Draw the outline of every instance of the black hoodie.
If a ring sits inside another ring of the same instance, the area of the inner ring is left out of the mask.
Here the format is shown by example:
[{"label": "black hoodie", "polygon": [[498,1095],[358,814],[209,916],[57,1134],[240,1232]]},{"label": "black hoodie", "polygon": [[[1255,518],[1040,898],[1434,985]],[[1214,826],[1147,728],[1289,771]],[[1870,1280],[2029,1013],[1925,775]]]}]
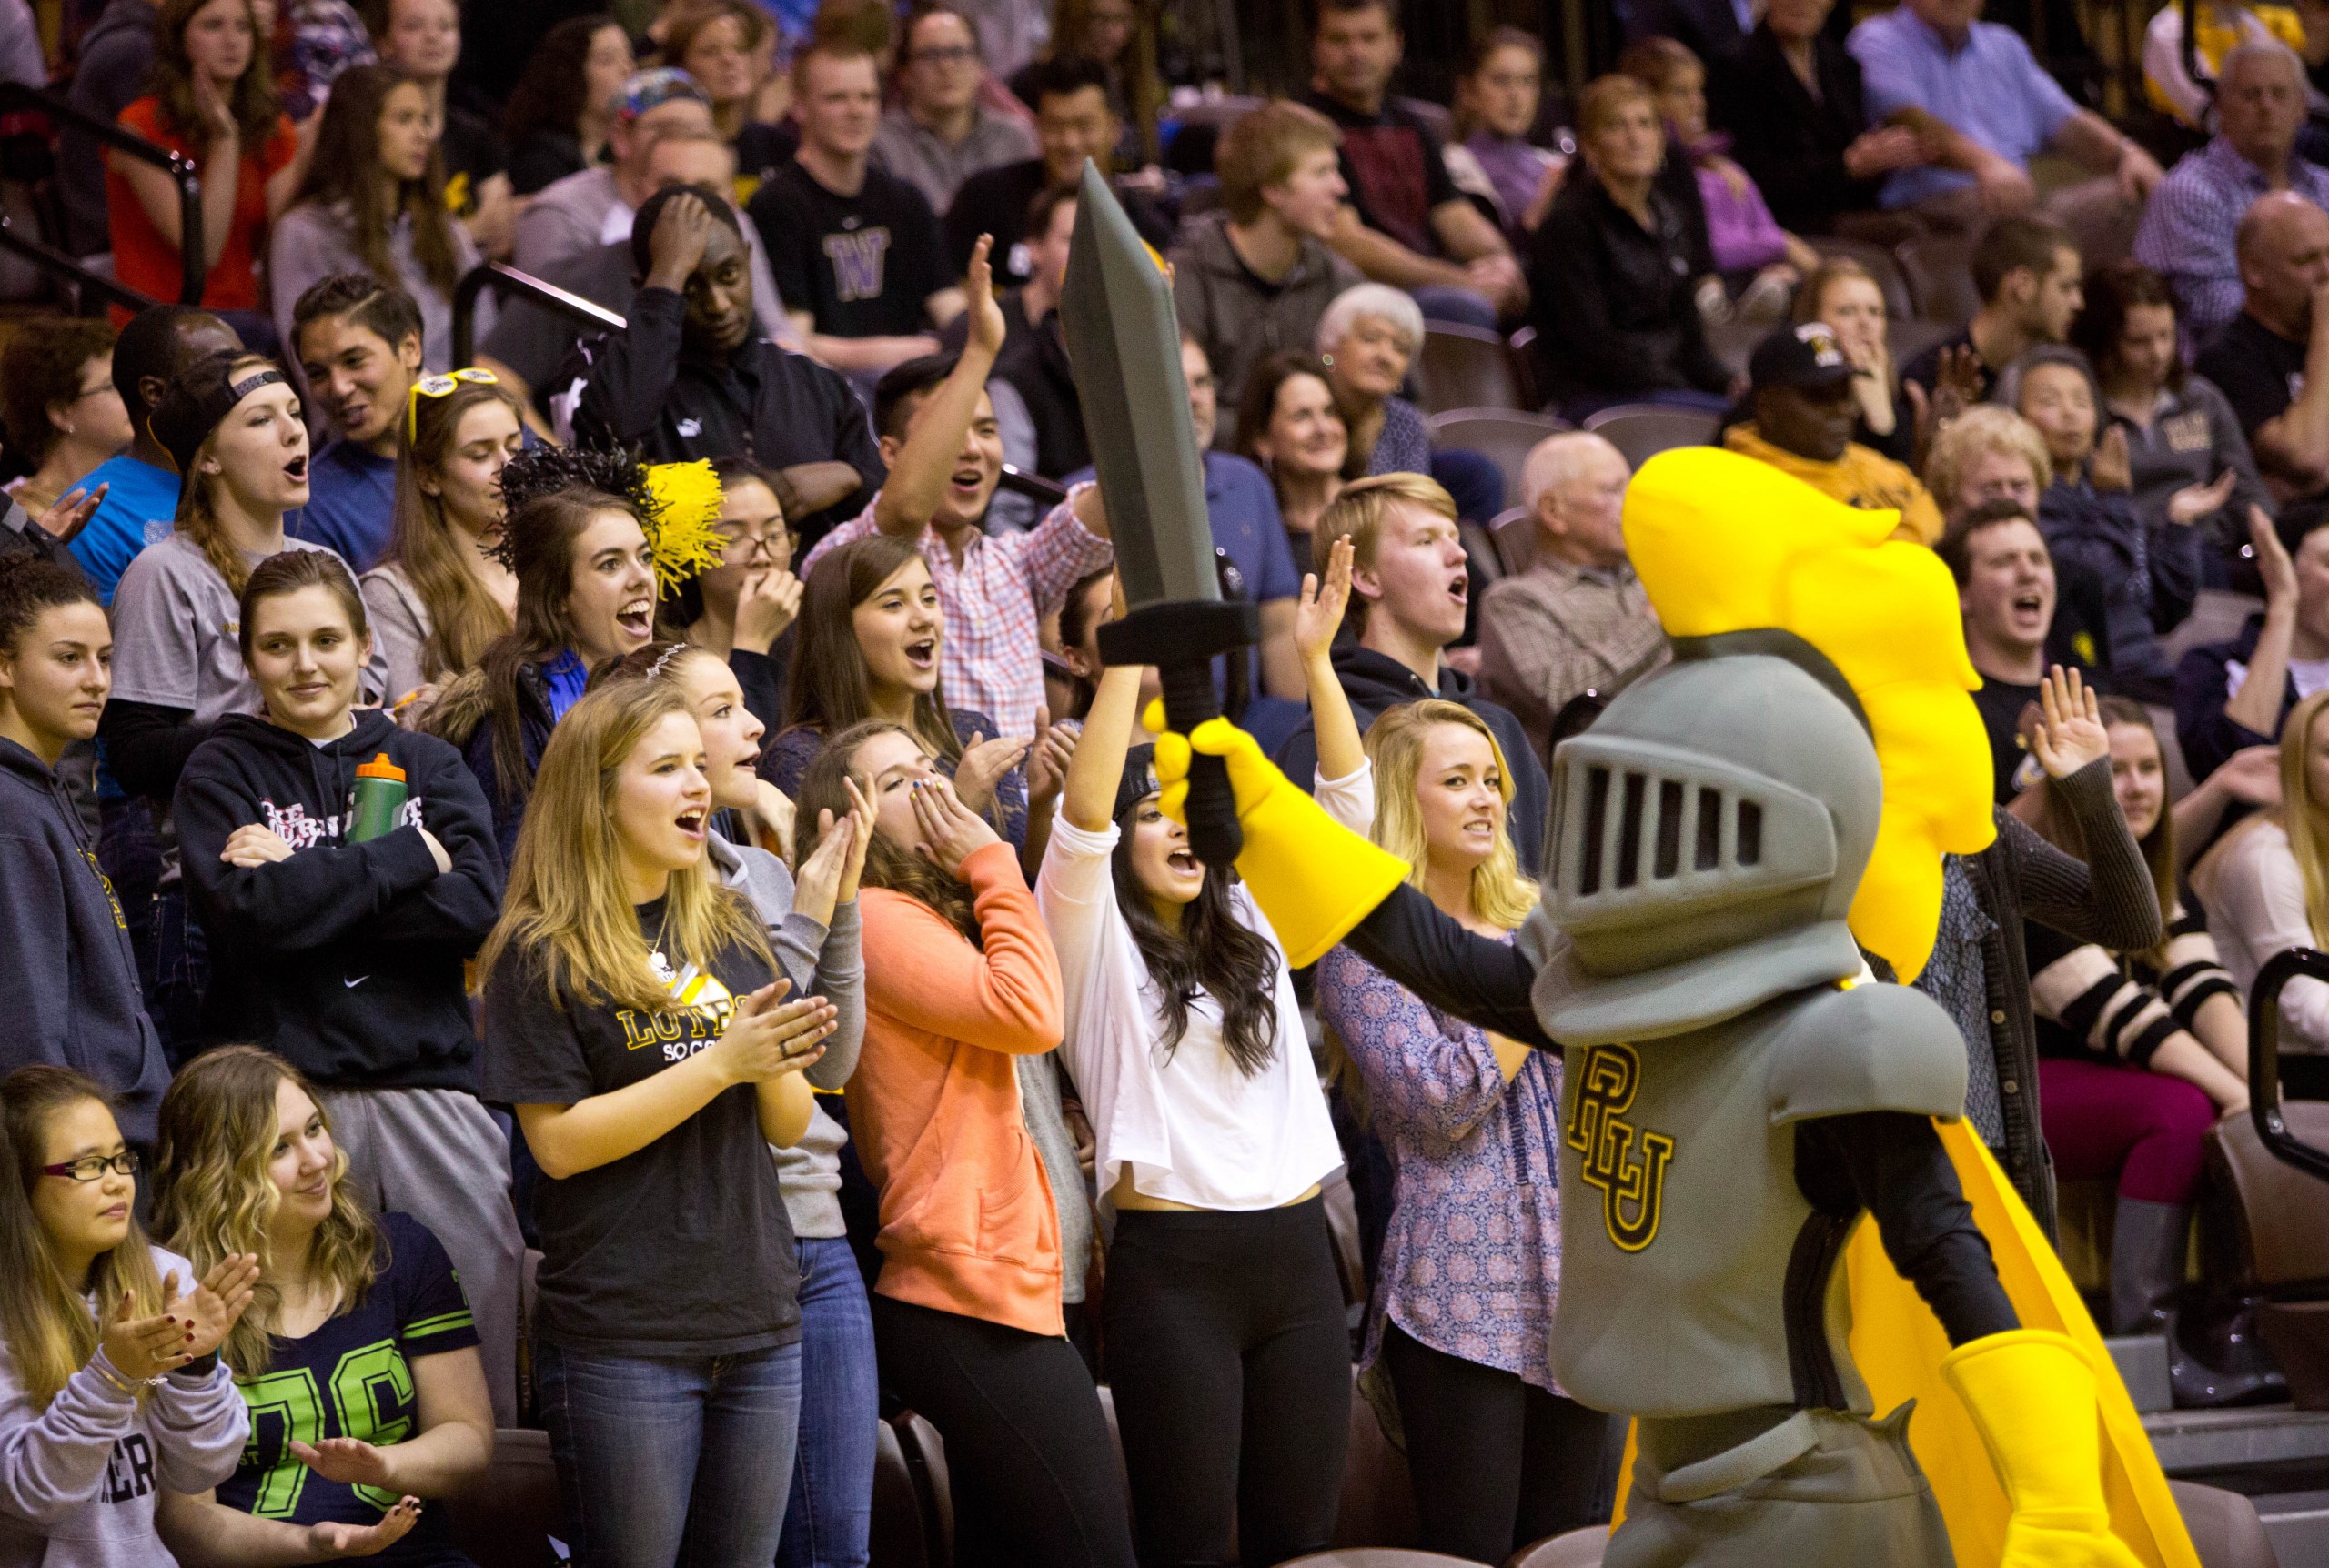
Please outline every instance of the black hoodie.
[{"label": "black hoodie", "polygon": [[150,1142],[155,1136],[156,1111],[170,1073],[156,1031],[145,1012],[126,922],[109,881],[98,867],[92,843],[65,785],[36,756],[14,742],[0,739],[0,1014],[12,1021],[0,1050],[0,1074],[31,1063],[62,1065],[83,1072],[118,1097],[121,1131],[133,1141]]},{"label": "black hoodie", "polygon": [[[1550,790],[1547,774],[1517,718],[1503,707],[1477,695],[1469,678],[1443,664],[1436,691],[1404,663],[1350,640],[1342,640],[1332,650],[1333,666],[1363,736],[1376,718],[1395,706],[1435,697],[1458,704],[1480,718],[1492,730],[1512,772],[1514,790],[1507,822],[1523,873],[1534,878],[1539,872],[1548,825]],[[1307,793],[1316,783],[1316,741],[1312,720],[1306,717],[1280,747],[1275,760],[1290,779]]]},{"label": "black hoodie", "polygon": [[[255,1040],[275,1050],[326,1087],[475,1089],[475,1036],[462,970],[497,920],[504,874],[485,799],[459,752],[436,738],[402,729],[378,709],[359,711],[350,734],[321,746],[255,715],[228,714],[187,761],[174,799],[185,879],[209,943],[211,981],[203,1020],[209,1039]],[[360,845],[344,842],[357,768],[382,752],[405,771],[409,796],[398,829]],[[233,831],[253,822],[269,827],[295,849],[289,859],[241,869],[219,859]],[[442,843],[453,868],[441,876],[419,830],[423,825]]]}]

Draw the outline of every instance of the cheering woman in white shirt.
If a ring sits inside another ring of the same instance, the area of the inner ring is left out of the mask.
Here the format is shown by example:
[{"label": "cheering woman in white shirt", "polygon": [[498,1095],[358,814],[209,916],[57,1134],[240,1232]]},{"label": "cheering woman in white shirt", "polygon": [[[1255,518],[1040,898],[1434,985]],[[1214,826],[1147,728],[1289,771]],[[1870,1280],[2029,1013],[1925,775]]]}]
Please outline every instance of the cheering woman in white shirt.
[{"label": "cheering woman in white shirt", "polygon": [[[1143,1563],[1276,1563],[1331,1545],[1349,1422],[1349,1342],[1319,1183],[1342,1161],[1280,944],[1243,886],[1194,859],[1184,827],[1161,813],[1147,746],[1128,752],[1143,671],[1136,666],[1105,669],[1073,761],[1035,891],[1060,959],[1067,1026],[1061,1051],[1095,1131],[1098,1191],[1117,1213],[1105,1303],[1105,1341]],[[1364,766],[1352,727],[1341,770]]]}]

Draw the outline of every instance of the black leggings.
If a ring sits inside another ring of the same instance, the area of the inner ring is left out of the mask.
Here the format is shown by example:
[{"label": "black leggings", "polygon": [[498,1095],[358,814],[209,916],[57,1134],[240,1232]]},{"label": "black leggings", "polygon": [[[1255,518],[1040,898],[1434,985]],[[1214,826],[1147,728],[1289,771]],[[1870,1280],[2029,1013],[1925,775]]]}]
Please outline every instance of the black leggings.
[{"label": "black leggings", "polygon": [[1604,1474],[1608,1416],[1526,1382],[1518,1375],[1449,1355],[1424,1345],[1393,1323],[1385,1327],[1382,1354],[1396,1395],[1425,1550],[1483,1563],[1500,1563],[1520,1547],[1562,1532],[1608,1522],[1615,1473]]},{"label": "black leggings", "polygon": [[1135,1533],[1143,1568],[1233,1563],[1272,1564],[1331,1546],[1348,1439],[1351,1382],[1349,1337],[1322,1201],[1315,1199],[1288,1208],[1246,1212],[1119,1211],[1107,1273],[1104,1348],[1134,1501]]},{"label": "black leggings", "polygon": [[955,1519],[955,1568],[1131,1568],[1134,1561],[1123,1480],[1095,1388],[1083,1360],[1065,1338],[1046,1337],[964,1315],[925,1308],[876,1294],[872,1302],[883,1385],[938,1428],[943,1439]]}]

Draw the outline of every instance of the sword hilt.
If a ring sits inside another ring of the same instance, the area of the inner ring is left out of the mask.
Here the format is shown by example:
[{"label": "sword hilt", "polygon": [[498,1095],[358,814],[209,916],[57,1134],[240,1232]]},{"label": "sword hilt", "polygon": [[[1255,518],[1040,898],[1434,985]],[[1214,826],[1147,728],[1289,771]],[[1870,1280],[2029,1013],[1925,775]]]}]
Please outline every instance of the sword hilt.
[{"label": "sword hilt", "polygon": [[[1258,608],[1244,600],[1214,600],[1150,604],[1097,629],[1101,656],[1108,665],[1145,664],[1158,668],[1168,727],[1184,735],[1222,712],[1211,669],[1214,658],[1223,654],[1239,655],[1259,638]],[[1228,869],[1243,848],[1235,799],[1223,758],[1197,753],[1191,758],[1186,819],[1192,850],[1208,869]]]}]

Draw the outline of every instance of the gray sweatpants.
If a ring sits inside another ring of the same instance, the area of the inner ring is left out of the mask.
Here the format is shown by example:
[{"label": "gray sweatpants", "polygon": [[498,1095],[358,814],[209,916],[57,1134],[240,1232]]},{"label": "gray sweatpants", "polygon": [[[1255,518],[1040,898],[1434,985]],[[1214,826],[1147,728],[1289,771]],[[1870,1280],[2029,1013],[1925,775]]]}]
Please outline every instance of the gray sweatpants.
[{"label": "gray sweatpants", "polygon": [[1879,1422],[1825,1409],[1800,1411],[1773,1426],[1763,1412],[1638,1423],[1637,1455],[1625,1520],[1608,1542],[1603,1568],[1844,1568],[1880,1563],[1890,1568],[1950,1568],[1954,1560],[1941,1515],[1905,1438],[1912,1401]]},{"label": "gray sweatpants", "polygon": [[451,1260],[474,1317],[497,1427],[515,1427],[518,1414],[517,1346],[523,1246],[512,1201],[508,1141],[499,1124],[472,1094],[443,1089],[327,1090],[321,1091],[337,1142],[348,1154],[351,1176],[377,1210],[406,1212],[433,1232]]}]

